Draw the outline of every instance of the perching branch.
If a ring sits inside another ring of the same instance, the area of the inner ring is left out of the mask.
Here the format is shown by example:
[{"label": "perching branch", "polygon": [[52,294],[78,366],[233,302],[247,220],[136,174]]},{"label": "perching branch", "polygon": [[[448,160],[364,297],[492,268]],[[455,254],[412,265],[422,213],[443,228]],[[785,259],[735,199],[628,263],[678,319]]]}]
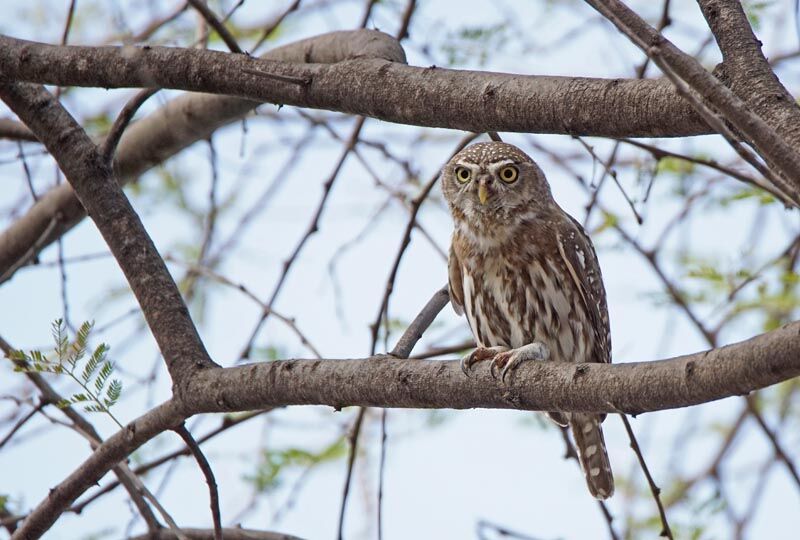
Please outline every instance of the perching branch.
[{"label": "perching branch", "polygon": [[477,371],[473,377],[465,378],[456,361],[401,360],[382,355],[361,359],[331,360],[286,360],[222,369],[204,370],[193,377],[183,402],[192,413],[248,410],[279,405],[317,404],[338,408],[355,405],[400,408],[502,408],[506,409],[640,413],[690,406],[748,393],[800,375],[800,321],[732,345],[666,360],[616,364],[528,363],[518,369],[512,383],[507,386],[492,378],[488,369]]}]

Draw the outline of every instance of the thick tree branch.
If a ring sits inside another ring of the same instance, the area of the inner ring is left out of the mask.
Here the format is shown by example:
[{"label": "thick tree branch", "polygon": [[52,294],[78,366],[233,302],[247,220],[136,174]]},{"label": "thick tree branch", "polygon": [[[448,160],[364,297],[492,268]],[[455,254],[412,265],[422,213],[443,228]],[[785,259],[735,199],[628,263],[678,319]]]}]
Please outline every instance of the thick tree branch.
[{"label": "thick tree branch", "polygon": [[[55,46],[0,36],[0,69],[6,78],[57,85],[116,88],[129,87],[157,87],[228,95],[265,102],[338,111],[368,116],[397,123],[475,131],[502,131],[623,136],[677,136],[710,133],[706,125],[676,94],[667,80],[632,80],[531,76],[407,66],[396,59],[359,58],[333,64],[301,64],[269,61],[215,51],[156,47],[89,47]],[[303,86],[254,75],[246,70],[255,70],[310,82]]]},{"label": "thick tree branch", "polygon": [[800,112],[793,97],[781,83],[761,50],[761,43],[756,37],[739,0],[699,0],[698,3],[722,53],[723,62],[719,67],[722,80],[759,115],[795,146],[800,145]]},{"label": "thick tree branch", "polygon": [[199,337],[178,289],[153,243],[132,207],[113,177],[110,168],[101,155],[97,147],[51,94],[42,87],[28,84],[0,81],[0,97],[33,131],[53,156],[97,226],[124,273],[139,303],[163,355],[178,392],[184,379],[189,378],[195,370],[213,365]]},{"label": "thick tree branch", "polygon": [[[116,153],[114,167],[118,181],[125,184],[198,141],[208,139],[215,130],[242,117],[257,107],[259,102],[247,99],[206,94],[187,94],[171,101],[157,111],[131,125],[125,130]],[[68,231],[85,217],[85,212],[69,184],[65,183],[49,191],[21,218],[0,235],[0,282],[8,279],[20,267],[19,262],[30,253],[34,255]],[[299,41],[268,51],[262,58],[285,62],[332,63],[355,58],[380,58],[395,62],[405,62],[403,49],[391,36],[370,30],[337,32]],[[11,134],[23,136],[15,122],[8,125]],[[0,135],[4,131],[0,123]],[[31,140],[37,140],[31,133]]]},{"label": "thick tree branch", "polygon": [[[508,386],[492,378],[488,369],[474,371],[474,377],[465,377],[456,361],[402,360],[386,355],[354,360],[287,360],[236,367],[201,370],[192,378],[186,392],[151,411],[107,440],[28,517],[16,539],[34,537],[47,529],[70,504],[120,460],[160,432],[174,428],[191,415],[206,412],[256,410],[272,405],[315,404],[340,408],[351,405],[408,408],[491,408],[639,413],[688,406],[747,393],[800,375],[800,321],[733,345],[668,360],[623,364],[528,363],[521,366]],[[444,305],[438,291],[406,333],[417,336]],[[400,339],[410,351],[414,339]]]},{"label": "thick tree branch", "polygon": [[[800,154],[795,150],[790,141],[785,140],[769,123],[748,108],[741,99],[692,57],[679,49],[619,0],[585,0],[610,21],[638,47],[642,49],[667,75],[674,73],[700,95],[731,123],[772,167],[790,184],[791,192],[787,193],[796,201],[800,200]],[[698,105],[705,107],[704,102]]]},{"label": "thick tree branch", "polygon": [[488,369],[479,370],[473,378],[465,378],[456,361],[402,360],[383,355],[362,359],[334,360],[287,360],[222,369],[205,370],[191,379],[184,406],[193,413],[248,410],[280,405],[317,404],[340,408],[353,405],[400,408],[508,408],[530,410],[548,410],[639,413],[689,406],[748,393],[800,375],[800,321],[779,329],[736,344],[667,360],[617,364],[529,363],[519,368],[512,383],[507,386],[492,378]]},{"label": "thick tree branch", "polygon": [[109,438],[97,448],[85,462],[74,470],[64,481],[50,491],[48,495],[19,527],[11,538],[15,540],[38,538],[48,530],[66,508],[82,493],[92,486],[109,470],[146,442],[166,430],[177,427],[185,419],[177,403],[171,400],[156,407]]}]

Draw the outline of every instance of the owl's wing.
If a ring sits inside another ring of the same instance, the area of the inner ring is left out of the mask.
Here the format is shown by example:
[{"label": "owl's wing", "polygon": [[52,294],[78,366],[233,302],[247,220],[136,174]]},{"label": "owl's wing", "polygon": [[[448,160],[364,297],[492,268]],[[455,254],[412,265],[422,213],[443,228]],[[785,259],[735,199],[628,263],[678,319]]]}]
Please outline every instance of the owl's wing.
[{"label": "owl's wing", "polygon": [[597,345],[593,354],[593,361],[607,363],[611,362],[611,352],[610,329],[605,290],[603,284],[600,268],[595,251],[590,239],[578,221],[568,215],[569,221],[562,222],[563,226],[557,227],[556,231],[558,250],[579,292],[595,334],[595,341]]},{"label": "owl's wing", "polygon": [[462,279],[461,264],[451,244],[448,260],[448,269],[449,291],[451,303],[456,313],[461,316],[464,312],[464,297]]}]

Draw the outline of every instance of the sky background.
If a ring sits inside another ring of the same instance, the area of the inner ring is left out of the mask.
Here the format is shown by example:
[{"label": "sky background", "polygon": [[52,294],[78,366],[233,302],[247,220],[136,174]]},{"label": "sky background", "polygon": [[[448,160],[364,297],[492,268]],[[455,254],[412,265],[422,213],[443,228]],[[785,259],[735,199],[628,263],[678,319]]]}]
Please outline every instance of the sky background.
[{"label": "sky background", "polygon": [[[475,538],[476,523],[485,519],[539,539],[607,537],[604,519],[575,462],[564,460],[560,433],[531,414],[511,411],[390,411],[384,489],[384,538]],[[369,353],[369,331],[408,218],[406,209],[394,201],[372,222],[387,197],[352,155],[336,182],[317,233],[309,240],[274,309],[292,317],[325,358],[363,357]],[[404,45],[411,65],[442,65],[525,74],[630,77],[642,55],[580,2],[468,2],[421,2]],[[277,191],[218,271],[266,300],[280,274],[281,265],[303,234],[343,145],[318,129],[302,156],[293,156],[291,145],[308,131],[294,109],[263,105],[244,131],[237,123],[215,133],[219,198],[231,204],[219,218],[218,239],[228,238],[241,214],[277,178]],[[310,539],[335,537],[346,463],[341,458],[310,469],[288,468],[277,488],[256,498],[245,476],[252,475],[261,447],[323,449],[347,431],[357,410],[335,412],[322,406],[279,410],[234,429],[203,447],[219,482],[223,521],[295,534]],[[96,320],[95,342],[108,342],[126,391],[114,414],[125,423],[169,396],[169,380],[150,334],[140,331],[141,318],[126,316],[136,305],[114,260],[106,255],[68,266],[67,294],[72,322]],[[606,234],[595,238],[608,294],[615,362],[652,360],[705,349],[705,343],[677,312],[658,301],[659,283],[644,262]],[[199,143],[148,175],[128,194],[161,252],[183,260],[202,235],[201,225],[174,208],[175,194],[163,188],[166,173],[185,184],[188,204],[202,210],[212,180],[208,144]],[[729,265],[775,251],[799,227],[796,214],[744,204],[724,209],[710,207],[669,242],[671,252],[692,251]],[[30,509],[87,456],[87,443],[75,434],[41,418],[26,425],[16,441],[0,451],[0,493],[7,493],[22,512]],[[683,410],[646,414],[632,421],[658,484],[665,484],[674,469],[689,474],[705,464],[719,437],[712,429],[683,441],[685,426],[729,422],[741,410],[740,400],[731,399]],[[49,347],[49,324],[64,313],[58,266],[44,264],[22,270],[0,288],[0,335],[20,349]],[[204,309],[194,311],[205,343],[216,363],[234,365],[258,318],[260,307],[239,293],[212,283]],[[438,250],[417,232],[401,265],[389,309],[392,320],[408,322],[446,280],[446,264]],[[396,154],[410,158],[422,184],[443,166],[462,133],[449,130],[409,128],[368,119],[363,134],[366,139],[386,142]],[[380,416],[373,410],[365,422],[345,526],[346,538],[374,538]],[[171,11],[176,1],[81,2],[71,43],[96,44],[124,25],[138,30],[156,12]],[[570,137],[507,134],[504,138],[530,152],[545,170],[558,203],[581,220],[588,195],[567,174],[529,145],[531,140],[577,156],[573,167],[590,180],[602,172]],[[195,462],[181,458],[160,495],[161,502],[182,526],[211,526],[207,490]],[[63,515],[45,538],[123,537],[132,515],[122,490],[88,507],[81,516]],[[757,538],[794,538],[800,525],[799,492],[781,472],[774,472],[750,531]],[[58,43],[68,2],[7,0],[0,31],[15,37]],[[659,180],[644,211],[645,223],[637,228],[619,192],[607,187],[600,198],[644,244],[653,241],[682,204],[673,195],[678,180]],[[289,18],[274,45],[358,24],[363,2],[338,2],[298,19]],[[798,48],[790,1],[772,3],[763,13],[765,31],[758,33],[768,55]],[[14,142],[0,141],[0,207],[23,208],[29,204]],[[107,110],[115,114],[132,91],[83,90],[64,94],[64,105],[85,123]],[[612,416],[603,426],[616,475],[636,479],[636,490],[645,489],[620,421]],[[756,480],[751,465],[772,449],[759,437],[747,437],[728,462],[726,474],[741,476],[739,503]],[[696,49],[702,22],[695,2],[675,1],[668,36],[689,51]],[[418,218],[439,248],[447,250],[452,224],[437,187]],[[312,356],[286,326],[273,317],[259,334],[258,347],[276,347],[282,357]],[[429,344],[456,343],[468,337],[468,325],[447,306],[415,352]],[[66,258],[104,252],[105,244],[87,219],[63,238]],[[460,28],[502,26],[501,39],[489,40],[489,50],[457,48],[452,59],[443,52]],[[669,515],[676,530],[699,520],[709,526],[703,538],[724,538],[724,513],[701,507]],[[653,501],[630,496],[624,482],[608,505],[614,515],[656,516]],[[706,153],[724,162],[731,152],[714,137],[658,142],[665,148]],[[233,17],[242,26],[266,20],[289,2],[247,2]],[[365,148],[367,159],[384,181],[413,193],[401,168]],[[24,144],[40,193],[56,179],[52,162],[37,155],[38,146]],[[136,464],[180,446],[177,435],[164,433],[131,457]],[[388,1],[376,8],[370,25],[393,34],[402,3]],[[0,364],[0,396],[22,395],[28,384],[6,364]],[[759,333],[758,320],[746,317],[720,337],[727,344]],[[221,417],[208,414],[188,422],[197,436],[217,425]],[[115,432],[115,424],[100,414],[89,417],[104,437]],[[636,11],[655,21],[661,2],[635,2]],[[179,93],[159,92],[139,113],[151,112]],[[619,179],[638,197],[642,191],[633,172],[624,172]],[[338,116],[331,125],[346,138],[354,120]],[[158,490],[166,468],[145,477],[149,488]],[[762,219],[758,246],[749,243],[755,218]],[[609,141],[586,139],[605,157]],[[53,245],[40,256],[45,264],[57,258]],[[75,391],[68,381],[52,381],[66,394]],[[785,83],[797,84],[797,70],[787,69]],[[1,400],[0,417],[10,413],[14,403]],[[800,443],[797,433],[788,433],[785,446]],[[159,375],[152,385],[138,383],[155,371]],[[726,178],[719,190],[741,187]],[[710,52],[701,59],[709,66],[718,61]],[[185,272],[179,264],[169,265],[177,278]],[[341,247],[358,236],[359,241],[343,252]],[[140,519],[129,531],[145,530]],[[11,114],[0,104],[0,118]]]}]

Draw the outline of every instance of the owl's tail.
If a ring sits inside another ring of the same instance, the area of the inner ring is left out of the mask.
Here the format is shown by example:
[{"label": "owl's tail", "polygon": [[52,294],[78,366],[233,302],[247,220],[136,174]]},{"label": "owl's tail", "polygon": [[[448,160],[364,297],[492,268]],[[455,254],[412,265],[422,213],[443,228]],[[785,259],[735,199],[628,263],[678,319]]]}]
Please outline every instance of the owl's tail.
[{"label": "owl's tail", "polygon": [[595,498],[603,500],[612,496],[614,492],[614,481],[606,448],[599,415],[582,413],[572,413],[570,419],[570,426],[572,430],[581,466],[585,475],[589,491]]}]

